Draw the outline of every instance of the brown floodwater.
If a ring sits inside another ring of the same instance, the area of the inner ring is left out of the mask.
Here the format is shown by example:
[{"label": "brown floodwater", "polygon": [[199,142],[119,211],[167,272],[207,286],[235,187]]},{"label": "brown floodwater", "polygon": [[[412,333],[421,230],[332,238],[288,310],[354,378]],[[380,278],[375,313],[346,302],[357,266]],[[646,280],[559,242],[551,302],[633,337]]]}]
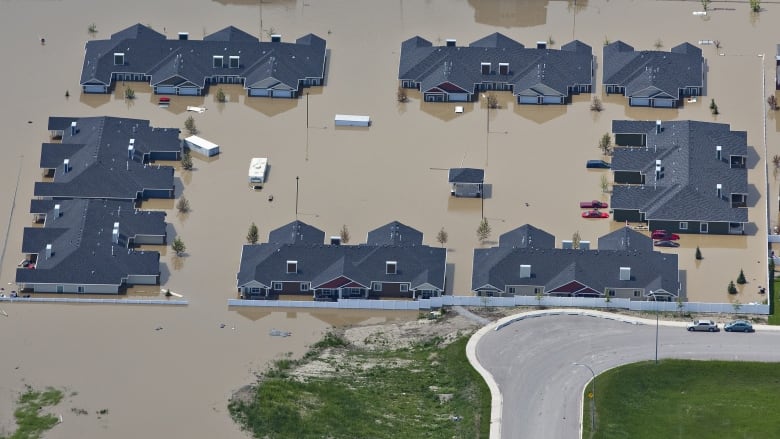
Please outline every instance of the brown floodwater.
[{"label": "brown floodwater", "polygon": [[[118,2],[0,0],[0,54],[6,62],[0,118],[4,154],[0,164],[0,286],[13,282],[24,227],[33,224],[28,209],[34,182],[42,178],[39,163],[40,143],[48,141],[48,116],[116,116],[149,119],[155,127],[179,127],[192,114],[201,136],[220,145],[221,155],[209,161],[196,156],[193,172],[177,172],[177,193],[190,199],[191,213],[177,214],[172,199],[145,202],[143,208],[167,210],[170,235],[179,234],[188,247],[186,258],[163,253],[162,284],[190,300],[188,307],[163,307],[2,304],[10,317],[0,317],[0,423],[8,421],[8,399],[25,384],[66,386],[78,393],[67,406],[90,410],[88,417],[64,412],[65,421],[46,437],[245,437],[226,415],[226,400],[232,391],[252,380],[252,373],[286,352],[299,354],[329,326],[387,317],[383,314],[324,311],[230,310],[225,301],[235,296],[236,273],[247,227],[255,221],[262,236],[295,218],[296,176],[300,183],[297,218],[334,235],[346,224],[354,242],[363,241],[368,231],[396,219],[422,231],[431,246],[440,227],[449,231],[448,294],[469,294],[473,248],[479,245],[475,233],[483,211],[492,226],[494,242],[503,233],[527,222],[555,234],[559,243],[576,233],[595,243],[598,237],[621,226],[613,222],[581,219],[577,201],[609,198],[600,189],[601,172],[584,170],[584,161],[599,157],[598,140],[614,119],[692,119],[722,122],[749,133],[751,195],[749,236],[684,236],[678,252],[690,300],[729,302],[726,286],[743,268],[749,282],[735,298],[743,303],[764,301],[757,292],[765,278],[767,221],[777,227],[778,178],[770,172],[769,194],[765,182],[764,118],[767,114],[766,94],[773,92],[776,31],[780,7],[769,3],[757,17],[743,3],[699,17],[690,14],[701,6],[697,1],[530,1],[442,0],[225,1],[189,0]],[[437,44],[454,37],[461,46],[497,30],[527,45],[552,38],[555,47],[577,38],[591,45],[597,58],[597,83],[601,80],[601,48],[604,41],[621,39],[639,49],[650,49],[659,39],[665,50],[684,41],[719,40],[722,47],[702,46],[707,62],[707,97],[676,110],[629,108],[623,98],[603,95],[604,112],[589,112],[589,95],[578,96],[570,106],[516,106],[508,93],[498,93],[500,108],[488,110],[483,102],[465,104],[464,114],[454,114],[454,104],[424,104],[414,92],[406,105],[395,102],[400,42],[417,34]],[[169,108],[159,108],[147,85],[121,82],[112,95],[81,95],[78,85],[88,27],[93,22],[101,39],[138,21],[174,37],[181,30],[198,39],[231,24],[266,39],[270,33],[281,33],[285,42],[312,32],[328,40],[327,86],[309,89],[309,97],[296,100],[248,99],[239,87],[223,87],[229,102],[217,103],[214,97],[173,97]],[[449,195],[446,167],[486,167],[487,200],[453,200]],[[269,181],[261,191],[250,190],[245,180],[249,159],[260,155],[270,158]],[[338,113],[370,115],[373,123],[369,129],[334,129],[333,116]],[[767,134],[769,158],[780,153],[777,116],[769,114]],[[289,338],[268,337],[272,328],[293,331]],[[147,286],[130,292],[145,297],[160,294]],[[722,114],[712,117],[707,106],[714,97]],[[135,89],[136,100],[123,100],[125,86]],[[185,112],[188,105],[207,107],[203,114]],[[110,414],[97,420],[94,411],[109,408]],[[697,263],[693,255],[698,245],[705,259]],[[662,31],[641,23],[664,23]]]}]

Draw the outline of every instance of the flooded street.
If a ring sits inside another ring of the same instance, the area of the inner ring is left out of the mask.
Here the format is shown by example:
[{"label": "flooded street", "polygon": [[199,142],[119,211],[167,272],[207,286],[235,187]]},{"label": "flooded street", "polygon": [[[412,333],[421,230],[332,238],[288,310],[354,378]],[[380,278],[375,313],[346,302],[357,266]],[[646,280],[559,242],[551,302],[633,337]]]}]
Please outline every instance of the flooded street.
[{"label": "flooded street", "polygon": [[[151,200],[143,208],[167,210],[169,240],[178,234],[188,246],[184,259],[162,249],[162,286],[185,296],[188,307],[85,306],[2,304],[10,317],[0,317],[0,433],[8,421],[7,401],[25,385],[65,387],[77,393],[66,406],[88,409],[87,417],[64,412],[65,422],[47,434],[47,438],[94,437],[245,437],[226,415],[227,397],[269,361],[288,352],[299,354],[329,326],[397,318],[415,318],[417,313],[313,312],[227,309],[226,300],[234,297],[240,253],[250,222],[256,222],[263,243],[269,231],[296,219],[296,176],[299,180],[298,218],[334,236],[346,224],[355,243],[364,242],[367,232],[396,219],[423,232],[429,246],[442,226],[448,231],[449,294],[470,294],[472,254],[483,209],[492,227],[492,239],[526,222],[556,235],[558,245],[575,232],[592,242],[623,224],[580,218],[579,200],[610,199],[600,188],[601,171],[584,169],[585,160],[601,158],[597,143],[615,119],[718,121],[748,132],[750,204],[748,236],[683,235],[678,252],[690,301],[730,302],[725,286],[743,269],[748,280],[735,299],[743,303],[764,301],[757,288],[765,286],[767,217],[772,228],[778,223],[777,199],[780,182],[770,168],[769,194],[765,183],[764,118],[767,112],[766,96],[774,92],[774,58],[780,7],[769,3],[758,16],[749,13],[747,4],[733,3],[704,17],[693,16],[701,2],[620,1],[514,1],[445,0],[219,1],[117,2],[0,0],[0,31],[8,42],[0,50],[7,63],[0,127],[4,136],[4,156],[0,163],[0,284],[8,288],[21,255],[22,230],[33,223],[28,210],[34,183],[43,177],[39,166],[41,142],[48,142],[48,116],[112,116],[150,119],[153,127],[180,127],[191,114],[202,137],[220,145],[221,154],[207,161],[194,154],[195,170],[176,173],[177,194],[189,198],[191,213],[177,214],[173,200]],[[659,39],[664,51],[684,41],[719,40],[722,48],[701,45],[707,65],[706,97],[677,110],[629,108],[625,97],[603,95],[604,112],[589,111],[590,95],[577,96],[571,106],[515,106],[510,93],[498,94],[500,108],[488,110],[484,101],[464,104],[464,114],[454,114],[455,104],[422,103],[419,94],[409,93],[409,103],[396,103],[400,42],[417,34],[437,45],[453,37],[461,46],[498,31],[527,45],[552,38],[555,48],[576,38],[594,47],[599,85],[603,42],[621,39],[639,50],[652,48]],[[89,25],[95,23],[99,40],[139,21],[171,37],[184,30],[195,40],[230,25],[267,40],[272,32],[289,42],[311,32],[325,39],[329,50],[326,86],[308,89],[309,95],[296,100],[249,99],[240,86],[223,86],[229,102],[216,103],[214,89],[204,97],[172,97],[170,108],[159,108],[147,84],[119,82],[113,95],[81,95],[78,85]],[[484,168],[489,197],[483,201],[450,198],[446,168],[462,166]],[[269,157],[268,182],[260,192],[247,187],[247,168],[251,157]],[[371,128],[334,128],[333,118],[335,114],[371,115]],[[770,114],[767,123],[768,157],[780,154],[779,115]],[[273,328],[294,332],[290,338],[269,337]],[[722,114],[712,117],[707,105],[714,97]],[[125,101],[123,87],[132,87],[137,99]],[[206,106],[203,114],[187,113],[186,106]],[[156,289],[144,288],[132,294],[155,297]],[[662,21],[665,31],[638,25]],[[98,420],[93,413],[106,407],[111,413]],[[700,246],[704,259],[695,262],[695,247]]]}]

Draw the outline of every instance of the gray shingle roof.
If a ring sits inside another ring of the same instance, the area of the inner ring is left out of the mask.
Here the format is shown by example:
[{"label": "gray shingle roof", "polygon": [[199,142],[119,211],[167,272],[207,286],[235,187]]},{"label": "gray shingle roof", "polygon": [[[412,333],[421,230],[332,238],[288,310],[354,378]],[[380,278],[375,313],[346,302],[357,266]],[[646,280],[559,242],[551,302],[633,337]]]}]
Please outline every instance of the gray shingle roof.
[{"label": "gray shingle roof", "polygon": [[[345,276],[369,288],[372,281],[397,282],[411,282],[410,291],[427,283],[443,291],[444,285],[446,258],[446,249],[426,246],[405,244],[401,245],[387,244],[377,242],[354,245],[326,245],[300,241],[295,243],[281,242],[272,242],[243,246],[239,271],[237,278],[239,287],[253,281],[257,281],[270,287],[273,282],[311,282],[312,288],[339,277]],[[381,235],[385,229],[394,227],[409,229],[403,234],[413,236],[420,233],[396,221],[372,231]],[[386,261],[397,261],[397,274],[386,274]],[[286,273],[288,260],[297,260],[298,271],[294,273]]]},{"label": "gray shingle roof", "polygon": [[[155,154],[168,154],[177,157],[181,149],[178,128],[151,128],[148,120],[106,117],[69,118],[77,123],[78,132],[72,135],[69,122],[63,134],[62,144],[43,143],[40,162],[41,167],[55,169],[53,182],[35,182],[34,196],[60,198],[95,198],[136,199],[144,189],[172,190],[173,186],[173,167],[148,165],[149,157]],[[134,138],[133,158],[129,161],[128,144]],[[48,125],[53,126],[66,118],[55,118]],[[65,173],[64,158],[69,160],[68,169]]]},{"label": "gray shingle roof", "polygon": [[[645,174],[646,185],[614,185],[611,199],[612,208],[644,211],[647,220],[717,221],[722,222],[747,222],[747,208],[731,208],[729,200],[717,197],[716,184],[722,184],[722,193],[726,198],[730,193],[748,194],[747,168],[731,168],[728,160],[731,155],[747,157],[747,133],[743,131],[732,131],[728,124],[691,121],[670,121],[662,123],[662,132],[656,133],[656,122],[625,121],[615,120],[612,127],[614,133],[646,134],[646,148],[616,147],[612,160],[612,171],[633,171]],[[663,170],[661,178],[656,180],[655,173],[656,160],[661,160]],[[717,159],[715,146],[722,146],[722,160]]]},{"label": "gray shingle roof", "polygon": [[[496,247],[474,250],[472,281],[472,290],[485,289],[503,292],[508,285],[544,285],[546,293],[571,282],[577,282],[603,295],[606,289],[627,288],[645,289],[647,292],[661,288],[673,294],[678,293],[678,256],[674,254],[662,253],[632,246],[626,249],[570,250],[553,248],[513,247],[501,243]],[[631,267],[631,280],[620,281],[620,267]],[[520,265],[531,265],[531,278],[520,278]],[[609,234],[604,237],[609,241],[613,239]],[[630,237],[632,232],[626,232]]]},{"label": "gray shingle roof", "polygon": [[399,246],[422,245],[423,238],[423,234],[417,230],[401,223],[397,221],[394,221],[371,231],[367,234],[367,245],[390,245]]},{"label": "gray shingle roof", "polygon": [[484,183],[484,169],[468,168],[450,168],[448,175],[448,183]]},{"label": "gray shingle roof", "polygon": [[703,87],[703,66],[704,60],[700,49],[688,43],[684,43],[674,47],[670,52],[658,51],[635,51],[633,47],[621,41],[616,41],[604,47],[603,52],[603,85],[616,85],[625,87],[625,95],[629,97],[649,97],[666,94],[674,98],[680,98],[680,89],[687,87]]},{"label": "gray shingle roof", "polygon": [[555,247],[555,237],[551,234],[528,224],[527,224],[502,234],[499,238],[499,247],[520,247],[548,248],[550,249]]},{"label": "gray shingle roof", "polygon": [[312,226],[297,220],[269,232],[269,243],[281,243],[294,244],[298,243],[319,244],[323,244],[325,237],[324,232]]},{"label": "gray shingle roof", "polygon": [[[164,212],[136,211],[132,202],[97,200],[64,200],[55,202],[50,200],[32,200],[30,213],[46,213],[46,221],[43,228],[29,227],[24,229],[22,249],[23,253],[38,254],[36,269],[17,269],[16,283],[76,284],[81,285],[121,285],[128,275],[159,275],[159,253],[152,251],[128,251],[127,239],[138,234],[165,235]],[[119,244],[112,243],[112,230],[115,222],[119,222]],[[46,244],[52,244],[52,257],[46,258]],[[60,217],[54,214],[54,204],[60,205]]]},{"label": "gray shingle roof", "polygon": [[653,240],[649,237],[629,227],[623,227],[603,236],[598,239],[598,250],[632,250],[647,252],[653,251]]},{"label": "gray shingle roof", "polygon": [[[541,89],[548,93],[553,90],[560,95],[568,95],[570,85],[592,85],[592,48],[586,44],[576,41],[562,46],[561,50],[526,48],[521,44],[499,33],[494,33],[476,41],[467,47],[449,46],[434,46],[428,41],[417,36],[402,42],[398,80],[411,80],[420,83],[422,92],[438,87],[462,90],[475,93],[475,84],[483,82],[505,82],[514,85],[514,94],[533,89]],[[481,70],[481,62],[491,62],[493,70],[492,74],[482,75]],[[500,75],[498,71],[499,63],[509,63],[509,75]]]},{"label": "gray shingle roof", "polygon": [[[152,86],[160,83],[179,85],[188,82],[199,87],[205,87],[207,78],[226,75],[243,77],[247,86],[254,84],[266,78],[273,77],[290,89],[298,89],[298,82],[307,78],[324,78],[325,40],[312,34],[299,38],[295,43],[273,42],[261,42],[255,37],[232,26],[223,29],[207,36],[202,40],[168,40],[165,36],[143,25],[137,24],[112,35],[110,40],[94,40],[87,42],[84,62],[80,81],[82,85],[92,83],[110,84],[113,73],[139,73],[150,75]],[[114,65],[114,53],[124,53],[124,65]],[[229,56],[239,56],[239,68],[229,68]],[[224,67],[214,67],[213,56],[223,56]]]}]

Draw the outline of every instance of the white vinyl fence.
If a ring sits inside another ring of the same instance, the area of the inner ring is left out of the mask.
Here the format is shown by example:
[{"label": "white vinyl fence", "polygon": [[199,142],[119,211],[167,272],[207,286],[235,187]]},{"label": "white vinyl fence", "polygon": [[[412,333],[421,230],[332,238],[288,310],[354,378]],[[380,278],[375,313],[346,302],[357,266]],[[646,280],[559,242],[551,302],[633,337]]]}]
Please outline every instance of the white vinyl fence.
[{"label": "white vinyl fence", "polygon": [[48,298],[34,297],[27,298],[21,297],[12,298],[8,297],[2,297],[0,302],[13,302],[36,303],[74,303],[97,304],[120,304],[143,305],[188,305],[188,300],[173,300],[151,299],[125,299],[91,298],[69,298],[65,297],[59,298],[52,297]]}]

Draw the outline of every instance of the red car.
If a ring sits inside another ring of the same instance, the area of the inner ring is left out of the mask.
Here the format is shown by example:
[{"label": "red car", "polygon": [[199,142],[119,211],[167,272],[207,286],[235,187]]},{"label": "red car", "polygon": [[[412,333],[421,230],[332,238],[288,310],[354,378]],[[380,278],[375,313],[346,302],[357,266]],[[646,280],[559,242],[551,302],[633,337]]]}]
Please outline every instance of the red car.
[{"label": "red car", "polygon": [[585,218],[609,218],[609,214],[605,212],[603,212],[596,210],[592,210],[588,211],[582,212],[582,217]]},{"label": "red car", "polygon": [[580,208],[587,208],[592,209],[607,208],[608,204],[604,202],[602,202],[598,200],[591,200],[593,201],[580,202]]},{"label": "red car", "polygon": [[654,230],[651,235],[651,238],[655,240],[672,241],[680,240],[680,236],[672,233],[665,230]]}]

